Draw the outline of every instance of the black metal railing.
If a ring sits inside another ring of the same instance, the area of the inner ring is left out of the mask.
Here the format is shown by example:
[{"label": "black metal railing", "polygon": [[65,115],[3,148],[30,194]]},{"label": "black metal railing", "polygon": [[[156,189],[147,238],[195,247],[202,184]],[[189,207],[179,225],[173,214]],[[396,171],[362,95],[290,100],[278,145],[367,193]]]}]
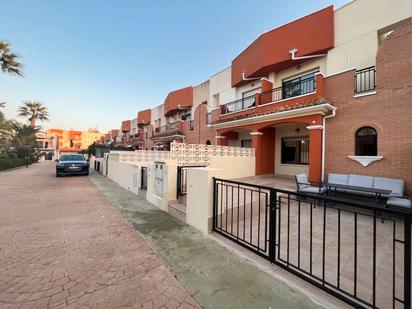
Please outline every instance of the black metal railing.
[{"label": "black metal railing", "polygon": [[179,123],[177,122],[173,122],[175,123],[169,123],[159,127],[155,129],[155,132],[158,133],[171,130],[176,130],[178,129],[178,125]]},{"label": "black metal railing", "polygon": [[205,165],[199,165],[197,166],[178,166],[177,169],[177,200],[181,196],[187,195],[187,170],[191,168],[201,167],[205,167]]},{"label": "black metal railing", "polygon": [[316,76],[314,76],[295,82],[286,83],[281,87],[275,88],[271,90],[261,93],[260,100],[260,104],[272,103],[302,95],[308,94],[316,91]]},{"label": "black metal railing", "polygon": [[222,105],[221,110],[221,114],[226,114],[239,111],[246,109],[251,108],[256,106],[256,97],[257,96],[253,95],[251,96],[245,97],[229,103]]},{"label": "black metal railing", "polygon": [[357,94],[374,91],[376,88],[376,70],[375,66],[374,66],[362,69],[355,72],[355,94]]},{"label": "black metal railing", "polygon": [[[260,97],[260,105],[263,104],[272,103],[302,95],[308,94],[316,91],[316,76],[311,76],[311,77],[301,80],[294,82],[285,83],[282,87],[275,88],[271,90],[258,94]],[[256,95],[247,97],[222,105],[221,114],[226,114],[239,111],[250,108],[256,106]]]},{"label": "black metal railing", "polygon": [[234,181],[214,178],[213,211],[213,230],[252,251],[336,297],[357,308],[410,308],[411,302],[411,211],[386,208],[382,205],[324,196],[317,196]]}]

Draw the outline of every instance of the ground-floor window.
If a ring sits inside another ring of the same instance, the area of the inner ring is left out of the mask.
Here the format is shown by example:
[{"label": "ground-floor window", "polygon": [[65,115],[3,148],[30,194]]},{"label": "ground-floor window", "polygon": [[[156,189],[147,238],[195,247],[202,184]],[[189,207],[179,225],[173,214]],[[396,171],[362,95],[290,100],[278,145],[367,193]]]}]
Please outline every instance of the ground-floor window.
[{"label": "ground-floor window", "polygon": [[358,130],[357,130],[355,138],[355,155],[360,156],[377,156],[377,133],[375,129],[371,127],[363,127]]},{"label": "ground-floor window", "polygon": [[294,137],[283,137],[281,140],[281,164],[298,164],[307,165],[309,162],[309,136],[296,136]]},{"label": "ground-floor window", "polygon": [[244,148],[252,148],[252,140],[250,139],[246,139],[248,140],[241,140],[241,147]]}]

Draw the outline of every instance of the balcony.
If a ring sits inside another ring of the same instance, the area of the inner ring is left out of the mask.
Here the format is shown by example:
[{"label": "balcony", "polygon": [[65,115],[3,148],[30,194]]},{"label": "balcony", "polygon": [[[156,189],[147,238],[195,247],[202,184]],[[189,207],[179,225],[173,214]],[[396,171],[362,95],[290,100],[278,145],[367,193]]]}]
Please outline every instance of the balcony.
[{"label": "balcony", "polygon": [[323,83],[323,77],[320,75],[315,75],[308,78],[294,82],[285,83],[282,87],[275,88],[271,90],[250,96],[225,104],[221,106],[221,116],[246,110],[253,109],[260,106],[274,103],[287,102],[291,99],[306,95],[315,94],[317,93],[317,80],[321,79]]},{"label": "balcony", "polygon": [[178,122],[168,123],[162,126],[155,128],[152,138],[160,137],[164,137],[176,135],[182,135],[184,131],[184,122],[180,121],[176,121]]},{"label": "balcony", "polygon": [[174,123],[169,123],[165,125],[159,127],[155,129],[155,133],[161,133],[166,131],[177,130],[179,126],[177,125],[180,123],[176,122]]},{"label": "balcony", "polygon": [[374,65],[370,67],[359,70],[358,69],[355,73],[355,95],[359,95],[371,93],[375,93],[376,85],[376,69]]}]

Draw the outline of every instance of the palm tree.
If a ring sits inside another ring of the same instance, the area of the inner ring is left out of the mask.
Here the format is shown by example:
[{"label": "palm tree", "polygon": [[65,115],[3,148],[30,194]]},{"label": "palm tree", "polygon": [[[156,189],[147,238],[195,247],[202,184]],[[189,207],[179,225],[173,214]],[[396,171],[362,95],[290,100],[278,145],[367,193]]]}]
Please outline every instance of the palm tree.
[{"label": "palm tree", "polygon": [[0,65],[3,72],[6,73],[17,74],[15,75],[23,76],[22,71],[22,65],[19,61],[18,59],[19,57],[15,53],[11,52],[10,48],[10,44],[4,41],[0,41]]},{"label": "palm tree", "polygon": [[18,111],[18,115],[22,117],[28,117],[29,122],[30,122],[32,127],[36,127],[36,120],[47,121],[49,120],[48,116],[49,116],[47,109],[41,102],[28,100],[30,101],[23,101],[24,105],[20,107]]},{"label": "palm tree", "polygon": [[3,115],[0,115],[0,154],[5,151],[9,148],[10,141],[12,140],[14,133],[14,122],[10,120],[5,119]]},{"label": "palm tree", "polygon": [[[4,108],[6,104],[6,102],[0,102],[0,108]],[[0,118],[4,118],[4,115],[2,111],[0,111]]]},{"label": "palm tree", "polygon": [[33,127],[32,125],[17,123],[19,122],[14,122],[13,125],[14,136],[12,142],[13,147],[18,158],[25,158],[27,157],[29,161],[33,162],[37,154],[37,150],[38,148],[36,144],[36,133],[38,133],[40,129],[39,127]]}]

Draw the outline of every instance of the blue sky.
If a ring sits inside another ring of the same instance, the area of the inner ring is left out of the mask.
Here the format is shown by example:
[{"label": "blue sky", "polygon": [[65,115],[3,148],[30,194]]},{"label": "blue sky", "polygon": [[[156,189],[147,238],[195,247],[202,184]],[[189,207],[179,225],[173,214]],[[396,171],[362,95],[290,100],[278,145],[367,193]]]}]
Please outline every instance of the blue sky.
[{"label": "blue sky", "polygon": [[44,129],[53,127],[83,129],[97,126],[103,131],[119,127],[121,120],[135,118],[136,111],[160,105],[169,91],[190,85],[196,85],[207,79],[213,74],[230,65],[232,59],[263,32],[332,4],[337,8],[349,1],[345,0],[246,1],[232,0],[178,0],[174,1],[100,0],[40,0],[12,1],[0,0],[3,15],[0,19],[0,40],[6,40],[11,43],[15,52],[19,54],[24,65],[24,79],[0,73],[0,101],[8,102],[5,112],[6,116],[15,118],[17,109],[23,99],[41,100],[50,110],[51,121],[43,125]]}]

